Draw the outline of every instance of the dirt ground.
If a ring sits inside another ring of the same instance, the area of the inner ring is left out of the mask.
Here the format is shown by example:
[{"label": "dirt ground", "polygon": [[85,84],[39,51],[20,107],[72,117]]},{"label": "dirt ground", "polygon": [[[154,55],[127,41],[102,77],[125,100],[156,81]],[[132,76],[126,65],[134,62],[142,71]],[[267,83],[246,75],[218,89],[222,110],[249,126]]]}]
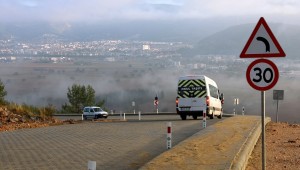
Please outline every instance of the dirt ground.
[{"label": "dirt ground", "polygon": [[243,143],[244,136],[248,134],[249,131],[251,131],[258,121],[258,117],[241,116],[237,116],[231,118],[224,121],[221,121],[213,125],[214,126],[206,131],[206,132],[194,135],[190,138],[180,143],[170,150],[153,159],[153,160],[145,165],[141,170],[153,170],[162,169],[166,170],[181,169],[193,169],[202,170],[213,169],[217,170],[228,169],[231,167],[231,163],[239,150]]},{"label": "dirt ground", "polygon": [[[266,142],[265,140],[266,148],[266,169],[273,170],[281,170],[285,169],[290,170],[300,170],[300,125],[298,124],[279,123],[269,122],[266,127]],[[261,137],[256,145],[248,162],[247,170],[255,170],[262,169],[261,149]]]},{"label": "dirt ground", "polygon": [[70,120],[61,121],[52,117],[45,117],[44,119],[40,118],[38,119],[35,117],[31,117],[25,114],[18,114],[11,111],[5,106],[0,106],[0,132],[5,131],[11,131],[19,129],[30,128],[35,128],[51,126],[66,124],[72,124],[81,122],[70,119]]}]

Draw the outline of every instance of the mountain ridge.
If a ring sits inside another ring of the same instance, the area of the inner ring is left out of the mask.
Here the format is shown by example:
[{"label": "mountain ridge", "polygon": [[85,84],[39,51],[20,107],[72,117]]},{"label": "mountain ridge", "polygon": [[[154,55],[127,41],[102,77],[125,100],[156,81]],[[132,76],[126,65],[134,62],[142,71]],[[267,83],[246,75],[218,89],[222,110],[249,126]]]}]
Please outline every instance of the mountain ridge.
[{"label": "mountain ridge", "polygon": [[[251,34],[253,30],[255,25],[251,24],[244,24],[242,25],[238,25],[230,27],[211,35],[206,37],[202,39],[194,46],[193,51],[194,54],[201,54],[205,55],[210,54],[218,55],[219,54],[238,55],[240,54]],[[295,58],[300,53],[300,49],[294,44],[299,44],[300,40],[300,26],[296,25],[291,25],[275,23],[268,24],[274,35],[283,49],[289,58],[290,57]]]}]

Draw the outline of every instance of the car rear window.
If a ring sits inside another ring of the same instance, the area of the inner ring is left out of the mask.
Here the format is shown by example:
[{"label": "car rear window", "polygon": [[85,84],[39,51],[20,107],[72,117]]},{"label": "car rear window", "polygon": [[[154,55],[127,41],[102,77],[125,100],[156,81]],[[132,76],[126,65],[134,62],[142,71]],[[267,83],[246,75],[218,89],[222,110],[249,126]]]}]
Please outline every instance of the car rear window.
[{"label": "car rear window", "polygon": [[100,108],[93,108],[95,112],[99,112],[103,110]]}]

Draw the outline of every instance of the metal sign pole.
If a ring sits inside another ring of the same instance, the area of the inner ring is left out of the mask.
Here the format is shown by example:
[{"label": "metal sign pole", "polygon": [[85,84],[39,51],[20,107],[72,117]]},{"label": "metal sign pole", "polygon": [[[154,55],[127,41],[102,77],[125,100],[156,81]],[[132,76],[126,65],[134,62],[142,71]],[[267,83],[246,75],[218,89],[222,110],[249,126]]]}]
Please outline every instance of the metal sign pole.
[{"label": "metal sign pole", "polygon": [[265,144],[265,91],[261,91],[261,110],[262,114],[261,115],[262,117],[261,118],[262,134],[262,170],[265,170],[266,168],[266,159]]},{"label": "metal sign pole", "polygon": [[[277,67],[272,61],[262,58],[273,57],[285,57],[286,55],[266,22],[263,17],[261,17],[250,36],[247,42],[240,55],[240,58],[255,58],[259,57],[261,58],[254,61],[249,65],[246,71],[246,79],[250,86],[257,90],[261,91],[261,115],[262,137],[262,169],[265,170],[266,168],[266,163],[265,140],[265,91],[270,89],[275,86],[279,78],[279,72]],[[256,45],[257,41],[263,41],[266,48],[259,48],[259,45]],[[270,42],[276,45],[270,48],[269,41]],[[272,75],[269,77],[265,75]]]}]

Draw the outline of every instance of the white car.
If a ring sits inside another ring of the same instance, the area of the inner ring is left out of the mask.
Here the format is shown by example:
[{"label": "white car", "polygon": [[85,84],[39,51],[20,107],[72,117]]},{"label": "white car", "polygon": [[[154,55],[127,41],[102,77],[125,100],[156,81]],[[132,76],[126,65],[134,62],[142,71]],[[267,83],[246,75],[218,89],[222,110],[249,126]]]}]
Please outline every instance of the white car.
[{"label": "white car", "polygon": [[83,117],[86,121],[89,118],[95,119],[102,118],[106,118],[108,117],[108,113],[107,112],[102,110],[100,107],[95,106],[91,106],[89,107],[85,107],[83,110]]}]

